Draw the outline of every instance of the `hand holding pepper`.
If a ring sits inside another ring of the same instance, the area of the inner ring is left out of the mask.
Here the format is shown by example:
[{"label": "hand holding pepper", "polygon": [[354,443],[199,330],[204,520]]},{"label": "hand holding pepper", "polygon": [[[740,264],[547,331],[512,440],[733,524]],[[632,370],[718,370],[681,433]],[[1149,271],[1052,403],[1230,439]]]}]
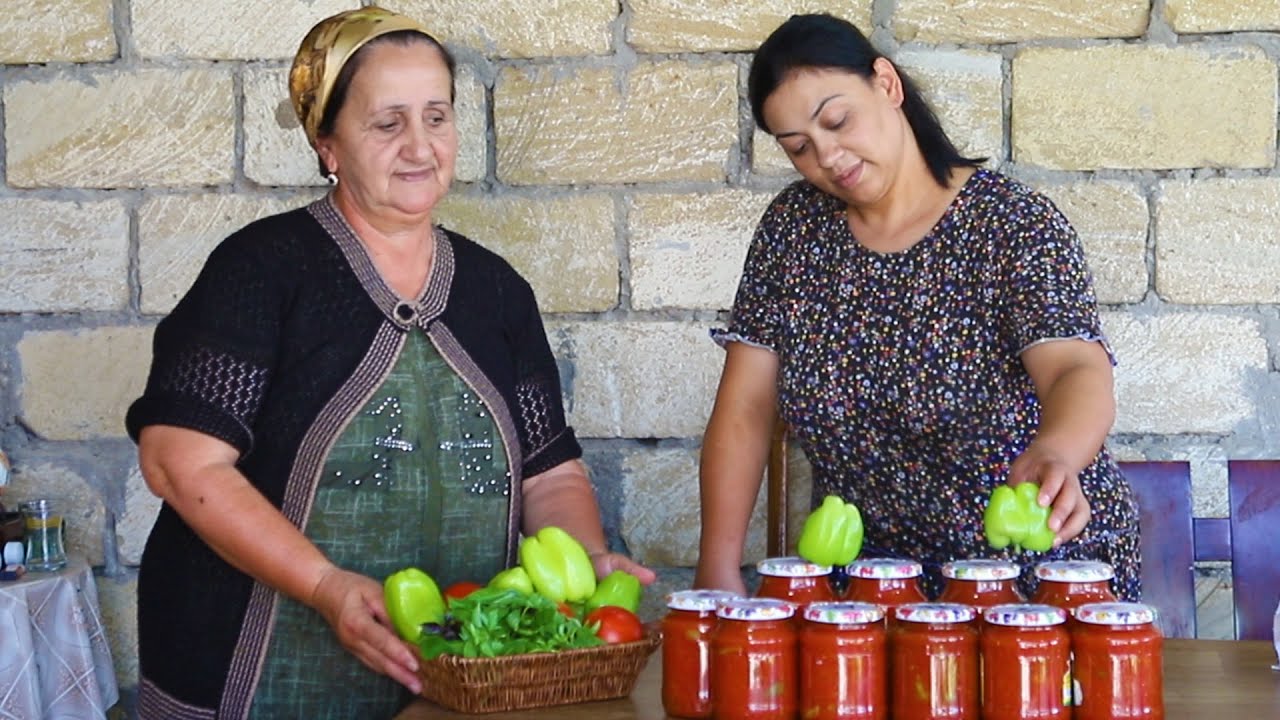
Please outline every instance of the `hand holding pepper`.
[{"label": "hand holding pepper", "polygon": [[1038,504],[1051,510],[1048,519],[1048,526],[1055,534],[1055,546],[1071,540],[1083,532],[1091,518],[1091,507],[1081,487],[1076,468],[1063,454],[1048,443],[1037,440],[1029,445],[1025,451],[1014,460],[1010,467],[1007,484],[1015,488],[1028,481],[1039,486]]}]

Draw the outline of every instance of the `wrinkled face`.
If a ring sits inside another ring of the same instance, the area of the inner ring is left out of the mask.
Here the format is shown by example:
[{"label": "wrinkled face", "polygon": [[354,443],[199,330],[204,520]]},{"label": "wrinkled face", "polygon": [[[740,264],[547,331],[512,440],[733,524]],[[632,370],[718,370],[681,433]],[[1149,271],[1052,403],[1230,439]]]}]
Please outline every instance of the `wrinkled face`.
[{"label": "wrinkled face", "polygon": [[458,141],[449,70],[441,53],[426,41],[407,44],[383,43],[369,46],[351,80],[345,102],[337,114],[333,134],[317,139],[317,149],[326,166],[339,177],[338,193],[344,194],[369,221],[408,222],[429,217],[431,210],[447,192],[454,175]]},{"label": "wrinkled face", "polygon": [[875,74],[869,78],[839,69],[809,68],[794,72],[776,88],[763,105],[764,119],[795,167],[807,180],[826,192],[855,205],[870,204],[883,197],[895,180],[903,159],[905,134],[911,132],[900,109],[902,101],[901,85],[895,70],[887,60],[881,59],[875,62]]}]

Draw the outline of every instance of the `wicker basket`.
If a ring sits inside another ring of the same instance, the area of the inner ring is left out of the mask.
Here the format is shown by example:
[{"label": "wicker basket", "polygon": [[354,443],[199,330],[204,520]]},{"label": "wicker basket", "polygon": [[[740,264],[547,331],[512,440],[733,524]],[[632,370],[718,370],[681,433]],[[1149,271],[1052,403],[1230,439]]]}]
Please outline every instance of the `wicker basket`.
[{"label": "wicker basket", "polygon": [[515,655],[492,658],[469,658],[453,655],[444,655],[420,663],[419,674],[423,682],[422,697],[452,710],[468,713],[487,713],[576,703],[624,697],[631,693],[650,655],[660,644],[660,634],[653,628],[648,628],[644,640],[557,652]]}]

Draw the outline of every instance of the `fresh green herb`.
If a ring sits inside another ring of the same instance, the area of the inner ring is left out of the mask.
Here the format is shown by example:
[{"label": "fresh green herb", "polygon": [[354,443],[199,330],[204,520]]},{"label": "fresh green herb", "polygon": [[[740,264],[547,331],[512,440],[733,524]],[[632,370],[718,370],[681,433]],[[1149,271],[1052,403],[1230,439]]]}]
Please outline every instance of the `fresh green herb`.
[{"label": "fresh green herb", "polygon": [[424,658],[431,659],[443,654],[453,654],[468,657],[490,657],[596,646],[604,643],[596,635],[594,629],[562,613],[556,603],[538,594],[526,595],[514,590],[488,587],[474,592],[464,598],[452,600],[442,623],[425,625],[419,646]]}]

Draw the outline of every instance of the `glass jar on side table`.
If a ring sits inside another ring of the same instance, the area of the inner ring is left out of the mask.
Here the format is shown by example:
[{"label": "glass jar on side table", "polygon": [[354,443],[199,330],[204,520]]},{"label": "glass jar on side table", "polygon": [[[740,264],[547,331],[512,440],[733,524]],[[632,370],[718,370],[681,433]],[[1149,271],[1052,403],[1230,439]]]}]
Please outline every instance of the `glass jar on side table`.
[{"label": "glass jar on side table", "polygon": [[982,720],[1058,720],[1071,717],[1070,637],[1065,625],[1067,612],[1054,606],[1027,604],[994,605],[983,613],[985,623],[981,631],[980,646],[983,669]]},{"label": "glass jar on side table", "polygon": [[668,612],[661,622],[662,636],[662,699],[665,712],[670,716],[682,718],[710,718],[712,713],[710,666],[711,654],[711,637],[717,622],[715,612],[718,604],[737,597],[735,593],[713,590],[688,590],[671,593],[667,597]]},{"label": "glass jar on side table", "polygon": [[25,562],[27,570],[50,572],[59,570],[66,566],[67,560],[64,543],[64,526],[62,514],[53,501],[46,499],[38,499],[22,503],[20,507],[24,523]]},{"label": "glass jar on side table", "polygon": [[1075,720],[1127,720],[1133,718],[1149,718],[1156,720],[1164,717],[1163,695],[1162,636],[1155,624],[1155,610],[1149,606],[1137,603],[1095,603],[1079,606],[1074,613],[1076,621],[1071,630],[1074,658]]},{"label": "glass jar on side table", "polygon": [[711,685],[713,716],[717,720],[794,720],[797,707],[797,634],[793,618],[797,606],[789,602],[771,598],[730,599],[717,607],[718,622],[712,636]]},{"label": "glass jar on side table", "polygon": [[807,720],[884,720],[888,717],[887,692],[887,659],[883,609],[876,605],[854,602],[822,602],[809,604],[802,611],[803,622],[800,634],[799,704],[801,717]]},{"label": "glass jar on side table", "polygon": [[979,720],[980,671],[976,609],[966,605],[943,603],[914,603],[900,606],[896,609],[890,644],[892,689],[891,705],[894,720]]}]

